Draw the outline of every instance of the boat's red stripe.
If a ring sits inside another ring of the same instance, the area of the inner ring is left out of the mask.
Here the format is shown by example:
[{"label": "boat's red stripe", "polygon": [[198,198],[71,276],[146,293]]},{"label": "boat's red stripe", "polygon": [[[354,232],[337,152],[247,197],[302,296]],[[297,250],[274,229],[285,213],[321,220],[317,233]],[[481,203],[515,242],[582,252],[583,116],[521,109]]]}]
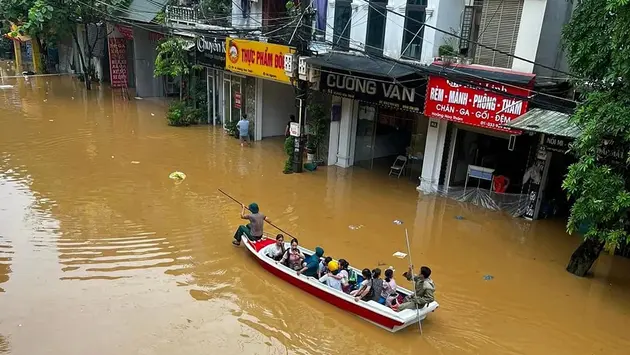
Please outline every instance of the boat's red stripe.
[{"label": "boat's red stripe", "polygon": [[[336,297],[295,277],[293,277],[257,258],[258,261],[263,268],[280,278],[323,300],[344,310],[350,312],[374,322],[386,328],[392,329],[396,326],[404,324],[361,307],[356,301],[348,301],[344,299]],[[253,243],[258,251],[261,249],[258,245],[264,243],[264,240],[257,243]],[[270,245],[268,243],[264,245]]]}]

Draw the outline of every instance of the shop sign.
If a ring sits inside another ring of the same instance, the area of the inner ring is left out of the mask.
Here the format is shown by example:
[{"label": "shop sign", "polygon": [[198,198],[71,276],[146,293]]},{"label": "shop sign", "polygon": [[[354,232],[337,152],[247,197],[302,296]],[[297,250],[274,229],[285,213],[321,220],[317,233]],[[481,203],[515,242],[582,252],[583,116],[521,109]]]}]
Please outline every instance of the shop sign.
[{"label": "shop sign", "polygon": [[489,83],[477,82],[479,86],[490,88],[494,91],[486,91],[480,88],[459,84],[442,77],[430,76],[427,89],[424,114],[429,117],[447,120],[455,122],[514,134],[521,134],[521,131],[511,129],[503,126],[526,112],[528,104],[527,100],[521,100],[499,94],[496,90],[520,97],[528,97],[530,92],[528,89]]},{"label": "shop sign", "polygon": [[569,144],[573,139],[564,137],[552,135],[545,135],[543,142],[544,149],[548,151],[562,153],[566,153],[569,149]]},{"label": "shop sign", "polygon": [[284,55],[294,53],[296,48],[281,45],[240,39],[228,38],[226,40],[226,53],[225,68],[233,72],[287,83],[291,83],[291,79],[286,74],[284,70]]},{"label": "shop sign", "polygon": [[119,32],[122,37],[128,40],[132,40],[133,38],[133,31],[132,27],[118,24],[116,27],[117,31]]},{"label": "shop sign", "polygon": [[226,67],[226,37],[197,37],[196,44],[197,62],[201,65],[223,69]]},{"label": "shop sign", "polygon": [[296,137],[300,137],[300,124],[297,122],[290,122],[289,128],[289,132],[290,136]]},{"label": "shop sign", "polygon": [[413,112],[421,112],[421,96],[417,95],[415,88],[407,87],[390,79],[382,78],[371,78],[362,73],[355,75],[351,75],[333,72],[328,67],[320,73],[320,90],[327,93],[337,96],[374,103],[396,109],[405,110]]},{"label": "shop sign", "polygon": [[241,108],[241,93],[239,92],[235,92],[234,95],[234,108],[239,109]]},{"label": "shop sign", "polygon": [[126,88],[128,79],[127,75],[127,71],[126,38],[116,38],[110,37],[108,40],[109,62],[110,68],[110,79],[112,88]]}]

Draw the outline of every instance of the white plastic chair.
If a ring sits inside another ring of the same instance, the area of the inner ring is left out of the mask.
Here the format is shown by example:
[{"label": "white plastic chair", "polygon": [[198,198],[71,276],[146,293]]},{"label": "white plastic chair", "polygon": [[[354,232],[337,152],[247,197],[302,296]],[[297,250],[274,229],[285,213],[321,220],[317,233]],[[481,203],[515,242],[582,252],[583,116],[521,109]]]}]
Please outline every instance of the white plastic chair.
[{"label": "white plastic chair", "polygon": [[396,175],[398,179],[402,174],[403,173],[408,159],[406,156],[400,155],[399,154],[393,164],[390,168],[389,176],[394,175]]}]

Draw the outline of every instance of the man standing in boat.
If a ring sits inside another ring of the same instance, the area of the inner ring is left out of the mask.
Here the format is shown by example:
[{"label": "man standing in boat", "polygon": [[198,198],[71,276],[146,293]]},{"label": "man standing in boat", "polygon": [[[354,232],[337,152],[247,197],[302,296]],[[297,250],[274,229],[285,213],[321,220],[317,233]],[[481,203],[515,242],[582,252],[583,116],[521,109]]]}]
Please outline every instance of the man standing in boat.
[{"label": "man standing in boat", "polygon": [[410,265],[408,272],[403,274],[409,281],[413,281],[415,284],[415,295],[406,297],[402,304],[398,308],[398,312],[407,309],[420,309],[424,307],[428,304],[434,301],[435,284],[431,278],[431,269],[425,265],[421,267],[419,275],[413,275],[413,267]]},{"label": "man standing in boat", "polygon": [[236,246],[240,246],[241,239],[244,234],[249,240],[256,241],[262,238],[263,234],[264,221],[270,222],[268,218],[264,215],[259,212],[259,208],[257,203],[251,203],[248,207],[250,214],[245,214],[246,205],[242,205],[242,209],[240,217],[251,222],[246,225],[240,225],[237,230],[234,236],[235,241],[231,242]]}]

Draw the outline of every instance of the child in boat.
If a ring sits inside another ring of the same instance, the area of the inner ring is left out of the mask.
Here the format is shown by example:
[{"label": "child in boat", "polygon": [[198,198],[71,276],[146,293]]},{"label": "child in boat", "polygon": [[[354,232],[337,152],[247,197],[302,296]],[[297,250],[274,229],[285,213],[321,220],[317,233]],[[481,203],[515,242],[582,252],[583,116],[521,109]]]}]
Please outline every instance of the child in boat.
[{"label": "child in boat", "polygon": [[385,282],[382,296],[385,298],[385,305],[392,308],[392,304],[396,302],[396,298],[398,297],[397,290],[397,285],[394,279],[394,271],[391,267],[386,269],[384,275],[385,273]]},{"label": "child in boat", "polygon": [[[341,290],[346,293],[350,293],[351,289],[351,286],[349,282],[349,266],[348,262],[344,259],[339,259],[339,261],[337,262],[333,260],[328,263],[328,273],[320,278],[320,282],[324,282],[328,283],[327,280],[329,278],[333,278],[339,281],[341,285]],[[336,268],[331,268],[331,266],[336,266]],[[338,272],[331,272],[335,270]]]},{"label": "child in boat", "polygon": [[341,279],[335,277],[345,270],[340,270],[339,265],[337,261],[331,260],[327,265],[328,273],[321,278],[320,281],[323,279],[328,286],[337,290],[342,291],[342,283]]},{"label": "child in boat", "polygon": [[385,298],[381,297],[385,288],[383,279],[380,278],[382,272],[380,268],[375,268],[372,272],[372,283],[373,295],[371,299],[374,301],[384,305],[385,303]]},{"label": "child in boat", "polygon": [[319,264],[318,273],[317,277],[320,278],[321,278],[328,273],[329,269],[327,267],[329,263],[333,260],[332,257],[329,256],[323,259]]}]

